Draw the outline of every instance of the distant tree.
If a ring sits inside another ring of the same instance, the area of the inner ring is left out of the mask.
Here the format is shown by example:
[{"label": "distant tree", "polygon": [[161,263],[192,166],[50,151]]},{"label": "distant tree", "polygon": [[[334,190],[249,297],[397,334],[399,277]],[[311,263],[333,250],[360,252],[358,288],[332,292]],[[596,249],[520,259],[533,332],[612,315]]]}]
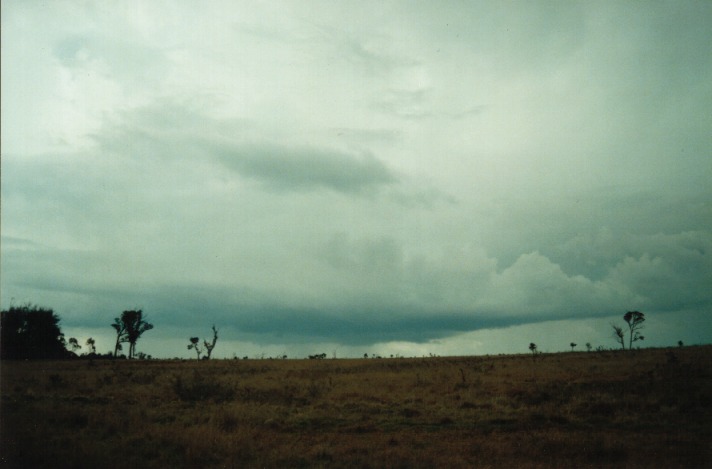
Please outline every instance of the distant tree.
[{"label": "distant tree", "polygon": [[202,349],[201,349],[199,341],[200,341],[199,337],[191,337],[190,339],[189,337],[190,343],[187,347],[188,350],[193,349],[195,350],[197,355],[197,359],[200,360],[200,357],[202,353]]},{"label": "distant tree", "polygon": [[622,327],[618,326],[614,324],[611,324],[612,329],[613,327],[614,332],[613,337],[616,342],[620,343],[623,350],[625,350],[625,333]]},{"label": "distant tree", "polygon": [[206,359],[210,359],[211,357],[212,352],[215,346],[218,339],[218,331],[215,326],[214,324],[212,327],[213,335],[213,337],[211,343],[204,339],[204,344],[206,352]]},{"label": "distant tree", "polygon": [[587,342],[585,345],[587,349],[587,352],[590,352],[592,350],[592,346],[590,342]]},{"label": "distant tree", "polygon": [[136,343],[143,333],[149,330],[153,329],[153,325],[144,320],[142,310],[127,310],[122,313],[121,321],[124,326],[126,341],[130,344],[128,358],[130,359],[134,357]]},{"label": "distant tree", "polygon": [[12,306],[8,309],[0,312],[0,358],[5,359],[48,359],[65,358],[69,355],[65,348],[66,342],[60,328],[60,317],[54,313],[52,309],[40,307],[28,303],[22,306]]},{"label": "distant tree", "polygon": [[678,343],[678,347],[682,348],[684,344],[682,340],[679,340]]},{"label": "distant tree", "polygon": [[575,343],[571,342],[570,345],[573,353],[575,347],[578,345]]},{"label": "distant tree", "polygon": [[89,337],[86,342],[87,347],[88,347],[90,355],[91,354],[96,354],[96,350],[95,341],[93,338]]},{"label": "distant tree", "polygon": [[115,329],[117,335],[116,340],[114,352],[114,357],[117,357],[120,350],[122,350],[122,343],[128,342],[128,337],[126,328],[126,324],[123,322],[121,317],[117,317],[111,325],[111,327]]},{"label": "distant tree", "polygon": [[629,311],[624,315],[624,319],[628,325],[629,329],[629,349],[632,349],[633,342],[640,341],[644,340],[644,336],[641,335],[639,331],[644,328],[642,324],[645,320],[644,313],[636,311]]},{"label": "distant tree", "polygon": [[81,349],[81,345],[79,344],[77,339],[72,337],[68,341],[68,345],[70,348],[72,352],[76,353],[77,350]]},{"label": "distant tree", "polygon": [[529,349],[535,356],[537,353],[537,345],[534,343],[530,343],[529,345]]},{"label": "distant tree", "polygon": [[209,342],[208,340],[204,340],[202,346],[201,346],[199,337],[193,337],[189,338],[190,344],[186,347],[190,350],[192,349],[196,351],[197,359],[200,360],[202,354],[205,350],[205,356],[202,358],[206,360],[211,358],[211,355],[214,348],[218,339],[218,330],[213,324],[212,328],[213,334],[212,340]]}]

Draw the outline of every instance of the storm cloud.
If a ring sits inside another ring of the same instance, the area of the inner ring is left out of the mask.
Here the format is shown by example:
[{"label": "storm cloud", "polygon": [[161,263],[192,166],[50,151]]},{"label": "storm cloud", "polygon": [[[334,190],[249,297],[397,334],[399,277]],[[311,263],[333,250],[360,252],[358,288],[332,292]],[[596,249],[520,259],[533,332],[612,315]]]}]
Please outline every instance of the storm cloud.
[{"label": "storm cloud", "polygon": [[100,350],[110,349],[111,320],[127,308],[142,307],[156,326],[141,346],[156,356],[187,356],[183,341],[216,323],[224,331],[222,356],[309,350],[318,346],[360,356],[365,348],[400,354],[525,352],[529,341],[553,340],[541,349],[566,349],[571,340],[611,346],[610,323],[628,310],[644,310],[650,319],[647,345],[711,341],[712,273],[712,61],[709,57],[711,7],[704,2],[648,5],[574,2],[554,7],[546,3],[373,3],[368,6],[324,2],[251,4],[171,2],[170,6],[130,1],[116,4],[2,3],[2,188],[1,307],[29,301],[55,308],[68,335],[97,336]]}]

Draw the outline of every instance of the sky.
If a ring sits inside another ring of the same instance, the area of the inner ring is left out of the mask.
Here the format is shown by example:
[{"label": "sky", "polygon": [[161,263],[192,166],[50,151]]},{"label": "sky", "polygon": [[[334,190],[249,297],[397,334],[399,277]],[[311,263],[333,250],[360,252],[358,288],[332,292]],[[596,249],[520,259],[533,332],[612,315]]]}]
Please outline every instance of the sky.
[{"label": "sky", "polygon": [[646,313],[645,346],[712,343],[712,2],[404,1],[65,1],[2,1],[0,300],[3,308],[28,302],[55,309],[67,337],[95,338],[99,353],[114,349],[111,323],[123,310],[141,308],[155,327],[139,340],[137,349],[157,357],[191,357],[188,337],[210,338],[213,323],[219,330],[216,357],[303,356],[317,352],[339,357],[373,354],[401,356],[527,353],[531,341],[543,351],[567,351],[571,342],[614,348],[611,323],[622,325],[626,310]]}]

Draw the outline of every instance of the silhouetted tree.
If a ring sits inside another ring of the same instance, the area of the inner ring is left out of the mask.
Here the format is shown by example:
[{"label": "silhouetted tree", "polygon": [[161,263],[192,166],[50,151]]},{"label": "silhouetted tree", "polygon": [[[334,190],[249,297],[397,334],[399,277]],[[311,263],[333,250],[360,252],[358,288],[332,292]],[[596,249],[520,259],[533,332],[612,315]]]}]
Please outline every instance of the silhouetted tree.
[{"label": "silhouetted tree", "polygon": [[682,348],[684,345],[683,341],[681,340],[679,340],[678,343],[678,347]]},{"label": "silhouetted tree", "polygon": [[200,357],[202,352],[199,341],[200,341],[199,337],[192,337],[189,339],[191,343],[187,346],[188,350],[193,349],[195,350],[197,355],[197,359],[200,360]]},{"label": "silhouetted tree", "polygon": [[89,349],[89,353],[91,354],[95,354],[96,352],[95,340],[91,337],[87,339],[86,344]]},{"label": "silhouetted tree", "polygon": [[209,343],[207,340],[204,340],[204,344],[206,352],[206,359],[210,359],[212,351],[214,348],[218,339],[218,331],[215,326],[214,324],[212,327],[213,335],[212,342]]},{"label": "silhouetted tree", "polygon": [[639,330],[644,329],[642,324],[645,320],[644,313],[636,311],[629,311],[624,315],[624,319],[628,325],[629,329],[629,349],[632,349],[632,345],[634,341],[644,340],[644,336],[640,334]]},{"label": "silhouetted tree", "polygon": [[529,349],[535,356],[537,352],[537,347],[535,343],[530,343],[529,345]]},{"label": "silhouetted tree", "polygon": [[68,340],[68,344],[71,349],[72,352],[76,353],[77,350],[81,349],[81,346],[76,338],[71,338]]},{"label": "silhouetted tree", "polygon": [[587,342],[585,345],[587,349],[588,353],[589,352],[592,350],[592,346],[590,342]]},{"label": "silhouetted tree", "polygon": [[625,334],[622,328],[623,327],[618,326],[614,324],[611,324],[612,329],[613,328],[614,332],[613,337],[616,342],[620,343],[623,350],[625,350]]},{"label": "silhouetted tree", "polygon": [[135,353],[135,349],[136,343],[143,333],[153,328],[153,325],[144,320],[142,310],[127,310],[122,313],[121,318],[121,322],[124,326],[126,341],[130,344],[128,358],[131,359]]},{"label": "silhouetted tree", "polygon": [[571,342],[570,345],[573,353],[575,347],[578,345],[575,343]]},{"label": "silhouetted tree", "polygon": [[114,357],[118,357],[118,351],[122,350],[121,344],[127,342],[127,337],[125,325],[122,321],[120,317],[116,317],[111,325],[111,327],[115,329],[117,335],[115,344],[114,353]]},{"label": "silhouetted tree", "polygon": [[214,325],[212,326],[213,336],[212,341],[204,340],[202,345],[204,349],[201,346],[199,337],[193,337],[189,338],[190,344],[186,347],[189,349],[195,349],[197,356],[197,358],[199,361],[204,350],[206,354],[202,359],[210,359],[212,352],[215,347],[216,343],[218,339],[218,331]]},{"label": "silhouetted tree", "polygon": [[65,358],[69,356],[65,347],[66,343],[59,325],[60,317],[54,313],[52,309],[43,308],[28,303],[22,306],[12,306],[7,310],[0,311],[0,356],[4,359],[44,359]]}]

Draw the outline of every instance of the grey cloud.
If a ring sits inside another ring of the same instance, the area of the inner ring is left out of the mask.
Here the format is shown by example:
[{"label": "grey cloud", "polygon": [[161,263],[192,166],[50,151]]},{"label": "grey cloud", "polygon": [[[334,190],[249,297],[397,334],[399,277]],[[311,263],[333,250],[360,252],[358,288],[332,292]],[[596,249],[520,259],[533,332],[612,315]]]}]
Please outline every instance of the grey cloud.
[{"label": "grey cloud", "polygon": [[1,236],[0,243],[4,250],[33,250],[42,247],[42,245],[33,241],[27,239],[14,237],[10,236]]},{"label": "grey cloud", "polygon": [[353,155],[333,150],[305,147],[292,147],[264,144],[226,146],[220,149],[220,161],[227,167],[245,177],[254,178],[277,190],[307,190],[323,188],[345,193],[360,193],[397,182],[396,175],[382,163],[371,155]]},{"label": "grey cloud", "polygon": [[325,258],[333,267],[350,271],[359,271],[369,274],[386,271],[390,271],[402,264],[402,249],[393,238],[349,240],[347,233],[339,233],[332,238],[327,245]]},{"label": "grey cloud", "polygon": [[395,129],[372,129],[358,128],[339,127],[331,129],[339,139],[343,139],[353,145],[361,146],[365,143],[386,144],[390,144],[398,141],[403,138],[403,131]]},{"label": "grey cloud", "polygon": [[155,62],[161,59],[162,55],[144,44],[132,43],[130,38],[123,38],[116,40],[93,35],[69,35],[60,40],[53,51],[56,58],[64,65],[68,67],[80,67],[91,61],[100,61],[111,66],[111,71],[115,73],[127,73],[128,69],[134,72],[143,71],[147,68],[152,68],[156,66]]},{"label": "grey cloud", "polygon": [[654,318],[667,312],[670,323],[692,311],[699,319],[712,308],[710,108],[712,62],[705,54],[712,37],[710,4],[573,3],[564,5],[442,2],[385,3],[366,8],[326,4],[316,8],[277,3],[249,7],[239,2],[197,9],[180,3],[165,17],[160,7],[147,5],[140,18],[109,2],[97,8],[56,3],[39,9],[24,1],[3,7],[3,65],[2,244],[2,301],[31,301],[53,307],[68,325],[106,325],[124,307],[142,306],[163,330],[182,331],[216,322],[259,344],[328,341],[356,344],[403,340],[422,341],[483,328],[591,318],[602,321],[629,309],[641,309]]},{"label": "grey cloud", "polygon": [[[676,242],[683,247],[637,258],[625,257],[599,282],[580,275],[569,275],[539,252],[523,254],[511,265],[499,271],[497,261],[484,253],[425,259],[407,254],[397,240],[386,238],[356,238],[339,233],[322,245],[322,268],[310,267],[310,294],[306,301],[285,289],[261,285],[249,286],[239,279],[224,287],[213,283],[158,281],[150,274],[129,279],[122,275],[122,264],[104,266],[106,253],[35,248],[33,243],[9,240],[14,247],[3,250],[3,291],[40,292],[66,312],[66,324],[80,323],[101,326],[107,317],[124,307],[141,306],[163,327],[197,322],[218,322],[262,343],[295,343],[313,341],[332,341],[354,345],[393,341],[426,341],[460,332],[561,319],[604,318],[633,307],[658,314],[665,311],[704,310],[712,305],[708,287],[712,276],[709,234],[682,234]],[[137,273],[143,271],[151,261],[134,264]],[[37,272],[22,270],[27,263],[36,267]],[[99,312],[95,322],[85,315]]]},{"label": "grey cloud", "polygon": [[710,232],[701,230],[686,231],[670,234],[660,233],[633,233],[604,227],[592,233],[580,234],[551,249],[550,256],[568,272],[582,274],[592,278],[603,279],[626,258],[639,259],[645,256],[663,259],[673,263],[677,270],[693,272],[703,268],[705,262],[709,262],[708,252],[712,249],[712,242]]},{"label": "grey cloud", "polygon": [[402,118],[413,119],[419,119],[432,116],[433,114],[427,101],[428,95],[428,90],[424,89],[418,89],[416,90],[390,90],[383,94],[375,100],[373,105],[374,109]]},{"label": "grey cloud", "polygon": [[445,112],[442,113],[444,117],[455,119],[462,119],[477,116],[479,116],[487,110],[487,106],[483,105],[474,105],[469,107],[465,107],[460,110]]},{"label": "grey cloud", "polygon": [[133,94],[157,83],[169,73],[170,67],[164,46],[140,41],[134,36],[135,32],[128,30],[113,37],[92,32],[68,34],[58,41],[52,52],[55,58],[75,80],[79,77],[103,76],[113,84],[122,87],[126,94]]},{"label": "grey cloud", "polygon": [[392,45],[393,39],[390,35],[374,32],[366,38],[352,34],[343,29],[323,24],[311,23],[320,44],[326,44],[333,49],[333,57],[337,60],[345,60],[353,66],[369,72],[386,73],[396,68],[416,65],[419,61],[400,54],[387,53],[388,48]]},{"label": "grey cloud", "polygon": [[[330,189],[338,192],[354,194],[366,194],[381,187],[399,183],[397,174],[369,152],[352,153],[333,148],[300,144],[280,144],[267,141],[255,143],[250,141],[250,135],[260,131],[251,122],[228,119],[214,119],[194,110],[194,104],[160,100],[153,105],[126,113],[115,123],[109,123],[102,133],[97,134],[93,137],[103,147],[119,156],[146,162],[155,159],[162,159],[169,165],[180,159],[205,159],[215,161],[243,177],[258,180],[270,189],[280,191],[305,191],[317,189]],[[392,131],[370,130],[366,132],[356,132],[353,138],[361,138],[361,148],[373,137],[390,139],[395,137]]]},{"label": "grey cloud", "polygon": [[640,296],[645,307],[668,311],[696,308],[709,308],[712,302],[712,295],[709,287],[712,283],[712,234],[699,232],[697,233],[682,233],[673,236],[663,235],[643,238],[637,251],[644,253],[636,255],[633,250],[610,271],[610,281],[624,285]]},{"label": "grey cloud", "polygon": [[616,286],[603,282],[596,282],[580,275],[569,276],[562,271],[559,265],[552,263],[549,259],[537,252],[520,255],[515,263],[499,273],[493,273],[487,286],[477,303],[485,310],[495,310],[506,316],[541,316],[558,317],[595,316],[609,314],[617,305],[630,303],[630,296]]}]

